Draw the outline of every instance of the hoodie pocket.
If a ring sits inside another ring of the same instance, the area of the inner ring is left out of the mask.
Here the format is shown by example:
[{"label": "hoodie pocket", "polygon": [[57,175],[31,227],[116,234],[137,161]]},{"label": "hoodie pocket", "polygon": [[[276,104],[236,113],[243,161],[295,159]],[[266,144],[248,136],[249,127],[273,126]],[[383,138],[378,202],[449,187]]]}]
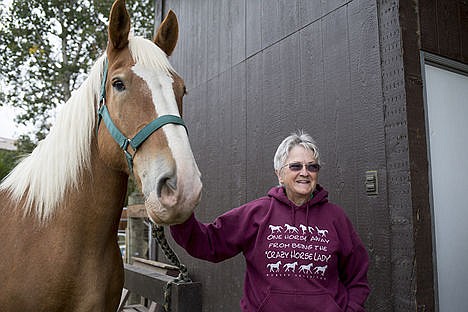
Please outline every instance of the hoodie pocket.
[{"label": "hoodie pocket", "polygon": [[258,310],[258,312],[284,312],[288,311],[301,312],[344,312],[344,310],[340,308],[331,296],[325,291],[314,292],[294,291],[276,290],[272,289],[263,301]]}]

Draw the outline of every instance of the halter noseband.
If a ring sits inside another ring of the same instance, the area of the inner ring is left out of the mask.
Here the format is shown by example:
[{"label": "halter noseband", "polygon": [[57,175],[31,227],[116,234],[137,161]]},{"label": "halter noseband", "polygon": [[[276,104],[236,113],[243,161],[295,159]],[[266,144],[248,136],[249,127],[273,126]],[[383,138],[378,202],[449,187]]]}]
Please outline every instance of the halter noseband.
[{"label": "halter noseband", "polygon": [[105,89],[108,69],[108,61],[106,57],[105,61],[103,74],[103,78],[101,86],[101,94],[99,103],[102,104],[98,111],[98,121],[96,131],[98,131],[101,119],[103,121],[111,135],[123,151],[126,157],[131,175],[133,172],[133,156],[127,150],[128,146],[131,146],[135,154],[137,150],[150,135],[157,130],[167,124],[173,124],[182,125],[187,130],[184,122],[181,117],[174,115],[163,115],[157,118],[143,128],[131,139],[127,138],[117,127],[111,119],[109,112],[105,103],[106,93]]}]

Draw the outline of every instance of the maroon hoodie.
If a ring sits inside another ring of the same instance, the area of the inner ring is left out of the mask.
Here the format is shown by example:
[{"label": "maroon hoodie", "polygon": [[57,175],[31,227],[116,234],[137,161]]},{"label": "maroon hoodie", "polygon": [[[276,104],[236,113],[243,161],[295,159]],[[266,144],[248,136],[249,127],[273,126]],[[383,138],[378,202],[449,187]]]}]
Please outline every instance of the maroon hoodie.
[{"label": "maroon hoodie", "polygon": [[193,214],[184,224],[171,226],[171,232],[174,239],[194,257],[214,262],[220,262],[242,252],[246,260],[246,269],[244,285],[244,294],[240,304],[243,312],[264,311],[268,312],[299,311],[335,312],[348,311],[364,311],[363,305],[369,293],[369,288],[367,279],[368,257],[366,250],[345,213],[340,207],[328,202],[328,192],[317,184],[314,195],[308,202],[299,207],[288,199],[282,187],[273,187],[266,196],[229,211],[219,217],[212,224],[204,224],[196,220]]}]

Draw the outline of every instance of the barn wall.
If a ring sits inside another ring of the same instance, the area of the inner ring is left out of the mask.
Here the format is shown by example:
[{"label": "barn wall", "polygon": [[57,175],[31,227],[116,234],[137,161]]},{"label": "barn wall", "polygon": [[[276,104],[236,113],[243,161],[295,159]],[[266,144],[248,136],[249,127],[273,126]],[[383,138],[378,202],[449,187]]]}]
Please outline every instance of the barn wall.
[{"label": "barn wall", "polygon": [[413,262],[415,263],[414,274],[414,291],[416,295],[415,299],[418,311],[436,311],[436,306],[434,295],[434,264],[432,244],[432,226],[430,202],[428,163],[423,90],[423,81],[421,71],[421,51],[429,52],[439,56],[467,64],[468,60],[468,1],[448,0],[421,1],[400,1],[400,19],[404,68],[404,79],[409,151],[411,203],[413,212],[414,236],[415,245]]},{"label": "barn wall", "polygon": [[[277,183],[273,170],[273,154],[283,138],[297,129],[303,129],[317,139],[325,164],[318,181],[329,190],[331,200],[341,205],[347,212],[368,249],[371,258],[370,279],[372,291],[368,304],[369,311],[393,311],[394,291],[406,303],[394,311],[406,311],[410,289],[412,233],[411,208],[406,202],[408,198],[408,161],[400,159],[407,156],[407,147],[398,145],[406,129],[400,122],[402,92],[393,80],[394,60],[398,60],[397,45],[381,49],[381,41],[386,38],[396,39],[380,31],[392,32],[398,25],[398,8],[393,1],[357,0],[350,1],[336,0],[319,1],[305,0],[169,0],[164,2],[164,10],[173,9],[178,16],[180,24],[180,41],[172,57],[173,65],[186,81],[188,93],[184,101],[184,118],[187,123],[195,156],[203,176],[204,188],[202,201],[196,212],[199,219],[208,222],[221,213],[260,196]],[[242,291],[244,264],[241,256],[219,264],[212,264],[194,259],[177,249],[195,279],[203,283],[203,311],[238,311]],[[380,193],[376,196],[367,196],[365,192],[365,174],[366,170],[378,170]],[[396,258],[395,264],[404,266],[396,271],[392,263],[392,254],[396,249],[401,258]],[[403,288],[393,284],[393,279],[405,281]],[[385,18],[389,28],[378,26]],[[385,110],[398,101],[391,113]],[[402,211],[404,216],[393,215],[393,211]],[[387,67],[381,66],[388,59]],[[402,254],[409,250],[408,257]]]}]

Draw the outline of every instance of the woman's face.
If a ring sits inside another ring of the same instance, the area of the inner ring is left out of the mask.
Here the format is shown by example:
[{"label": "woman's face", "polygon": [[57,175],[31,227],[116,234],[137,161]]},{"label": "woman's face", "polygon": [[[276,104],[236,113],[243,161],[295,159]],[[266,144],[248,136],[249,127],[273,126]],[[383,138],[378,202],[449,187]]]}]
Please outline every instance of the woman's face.
[{"label": "woman's face", "polygon": [[[309,150],[299,145],[297,145],[291,149],[287,158],[282,168],[276,171],[279,183],[285,187],[286,193],[288,198],[297,205],[299,206],[308,201],[317,184],[318,176],[318,172],[309,172],[304,164],[315,164],[316,160],[313,153]],[[289,164],[293,163],[299,163],[303,165],[300,171],[294,171],[289,168]]]}]

